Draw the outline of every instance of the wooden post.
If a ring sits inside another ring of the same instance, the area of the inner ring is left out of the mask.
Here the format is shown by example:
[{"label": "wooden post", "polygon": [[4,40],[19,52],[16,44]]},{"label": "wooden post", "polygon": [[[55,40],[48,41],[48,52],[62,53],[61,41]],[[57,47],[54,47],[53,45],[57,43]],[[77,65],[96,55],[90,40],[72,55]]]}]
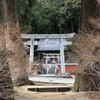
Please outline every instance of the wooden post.
[{"label": "wooden post", "polygon": [[60,52],[61,64],[61,73],[64,74],[65,74],[65,63],[64,52],[64,48],[63,39],[61,37],[60,46]]},{"label": "wooden post", "polygon": [[58,55],[58,65],[59,63],[59,53]]},{"label": "wooden post", "polygon": [[38,60],[40,63],[40,51],[38,54]]},{"label": "wooden post", "polygon": [[30,44],[30,58],[29,71],[31,72],[32,67],[33,67],[34,55],[34,39],[31,39]]},{"label": "wooden post", "polygon": [[46,53],[46,67],[48,63],[48,55]]}]

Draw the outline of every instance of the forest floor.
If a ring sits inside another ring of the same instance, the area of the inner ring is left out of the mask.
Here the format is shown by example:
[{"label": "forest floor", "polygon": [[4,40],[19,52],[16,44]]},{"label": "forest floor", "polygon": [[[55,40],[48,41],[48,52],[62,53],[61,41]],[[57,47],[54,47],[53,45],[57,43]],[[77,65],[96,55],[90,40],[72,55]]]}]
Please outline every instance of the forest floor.
[{"label": "forest floor", "polygon": [[28,91],[27,88],[31,87],[29,86],[22,86],[20,87],[16,87],[14,88],[15,92],[15,100],[100,100],[99,96],[100,97],[100,95],[97,93],[99,92],[76,92],[78,93],[70,91],[68,92],[38,92]]}]

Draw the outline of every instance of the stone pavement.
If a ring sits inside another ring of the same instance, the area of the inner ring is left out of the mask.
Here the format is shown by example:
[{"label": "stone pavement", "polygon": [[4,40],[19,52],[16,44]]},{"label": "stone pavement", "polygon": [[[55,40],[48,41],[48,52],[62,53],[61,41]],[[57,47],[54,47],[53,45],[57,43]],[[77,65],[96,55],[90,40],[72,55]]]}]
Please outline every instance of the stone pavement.
[{"label": "stone pavement", "polygon": [[39,75],[41,76],[37,75],[30,75],[29,78],[30,81],[35,82],[49,83],[53,83],[62,84],[71,84],[69,85],[73,86],[75,79],[75,77],[74,76],[70,77],[63,77],[65,76],[61,77],[63,76],[59,77],[60,76],[47,75],[48,76],[42,75],[43,76]]}]

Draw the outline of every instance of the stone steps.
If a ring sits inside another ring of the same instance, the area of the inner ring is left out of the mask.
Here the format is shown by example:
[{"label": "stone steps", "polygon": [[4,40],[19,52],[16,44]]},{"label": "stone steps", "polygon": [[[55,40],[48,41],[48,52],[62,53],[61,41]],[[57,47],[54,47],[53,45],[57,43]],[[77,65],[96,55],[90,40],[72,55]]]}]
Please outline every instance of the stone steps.
[{"label": "stone steps", "polygon": [[29,87],[28,89],[29,91],[38,92],[67,92],[71,90],[71,87],[67,86],[32,86],[34,87]]}]

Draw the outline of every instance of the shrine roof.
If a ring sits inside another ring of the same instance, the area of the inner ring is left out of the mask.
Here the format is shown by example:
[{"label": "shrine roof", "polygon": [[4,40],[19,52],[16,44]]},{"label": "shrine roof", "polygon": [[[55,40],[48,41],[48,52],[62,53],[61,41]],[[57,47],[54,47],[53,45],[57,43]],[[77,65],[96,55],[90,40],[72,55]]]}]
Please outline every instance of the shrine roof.
[{"label": "shrine roof", "polygon": [[35,51],[60,51],[60,46],[58,45],[45,45],[43,46],[38,46],[37,50]]},{"label": "shrine roof", "polygon": [[[38,47],[36,51],[60,51],[59,40],[60,39],[46,39],[39,41],[41,42],[48,43],[45,45],[38,45]],[[47,45],[50,43],[52,43],[52,45]]]}]

